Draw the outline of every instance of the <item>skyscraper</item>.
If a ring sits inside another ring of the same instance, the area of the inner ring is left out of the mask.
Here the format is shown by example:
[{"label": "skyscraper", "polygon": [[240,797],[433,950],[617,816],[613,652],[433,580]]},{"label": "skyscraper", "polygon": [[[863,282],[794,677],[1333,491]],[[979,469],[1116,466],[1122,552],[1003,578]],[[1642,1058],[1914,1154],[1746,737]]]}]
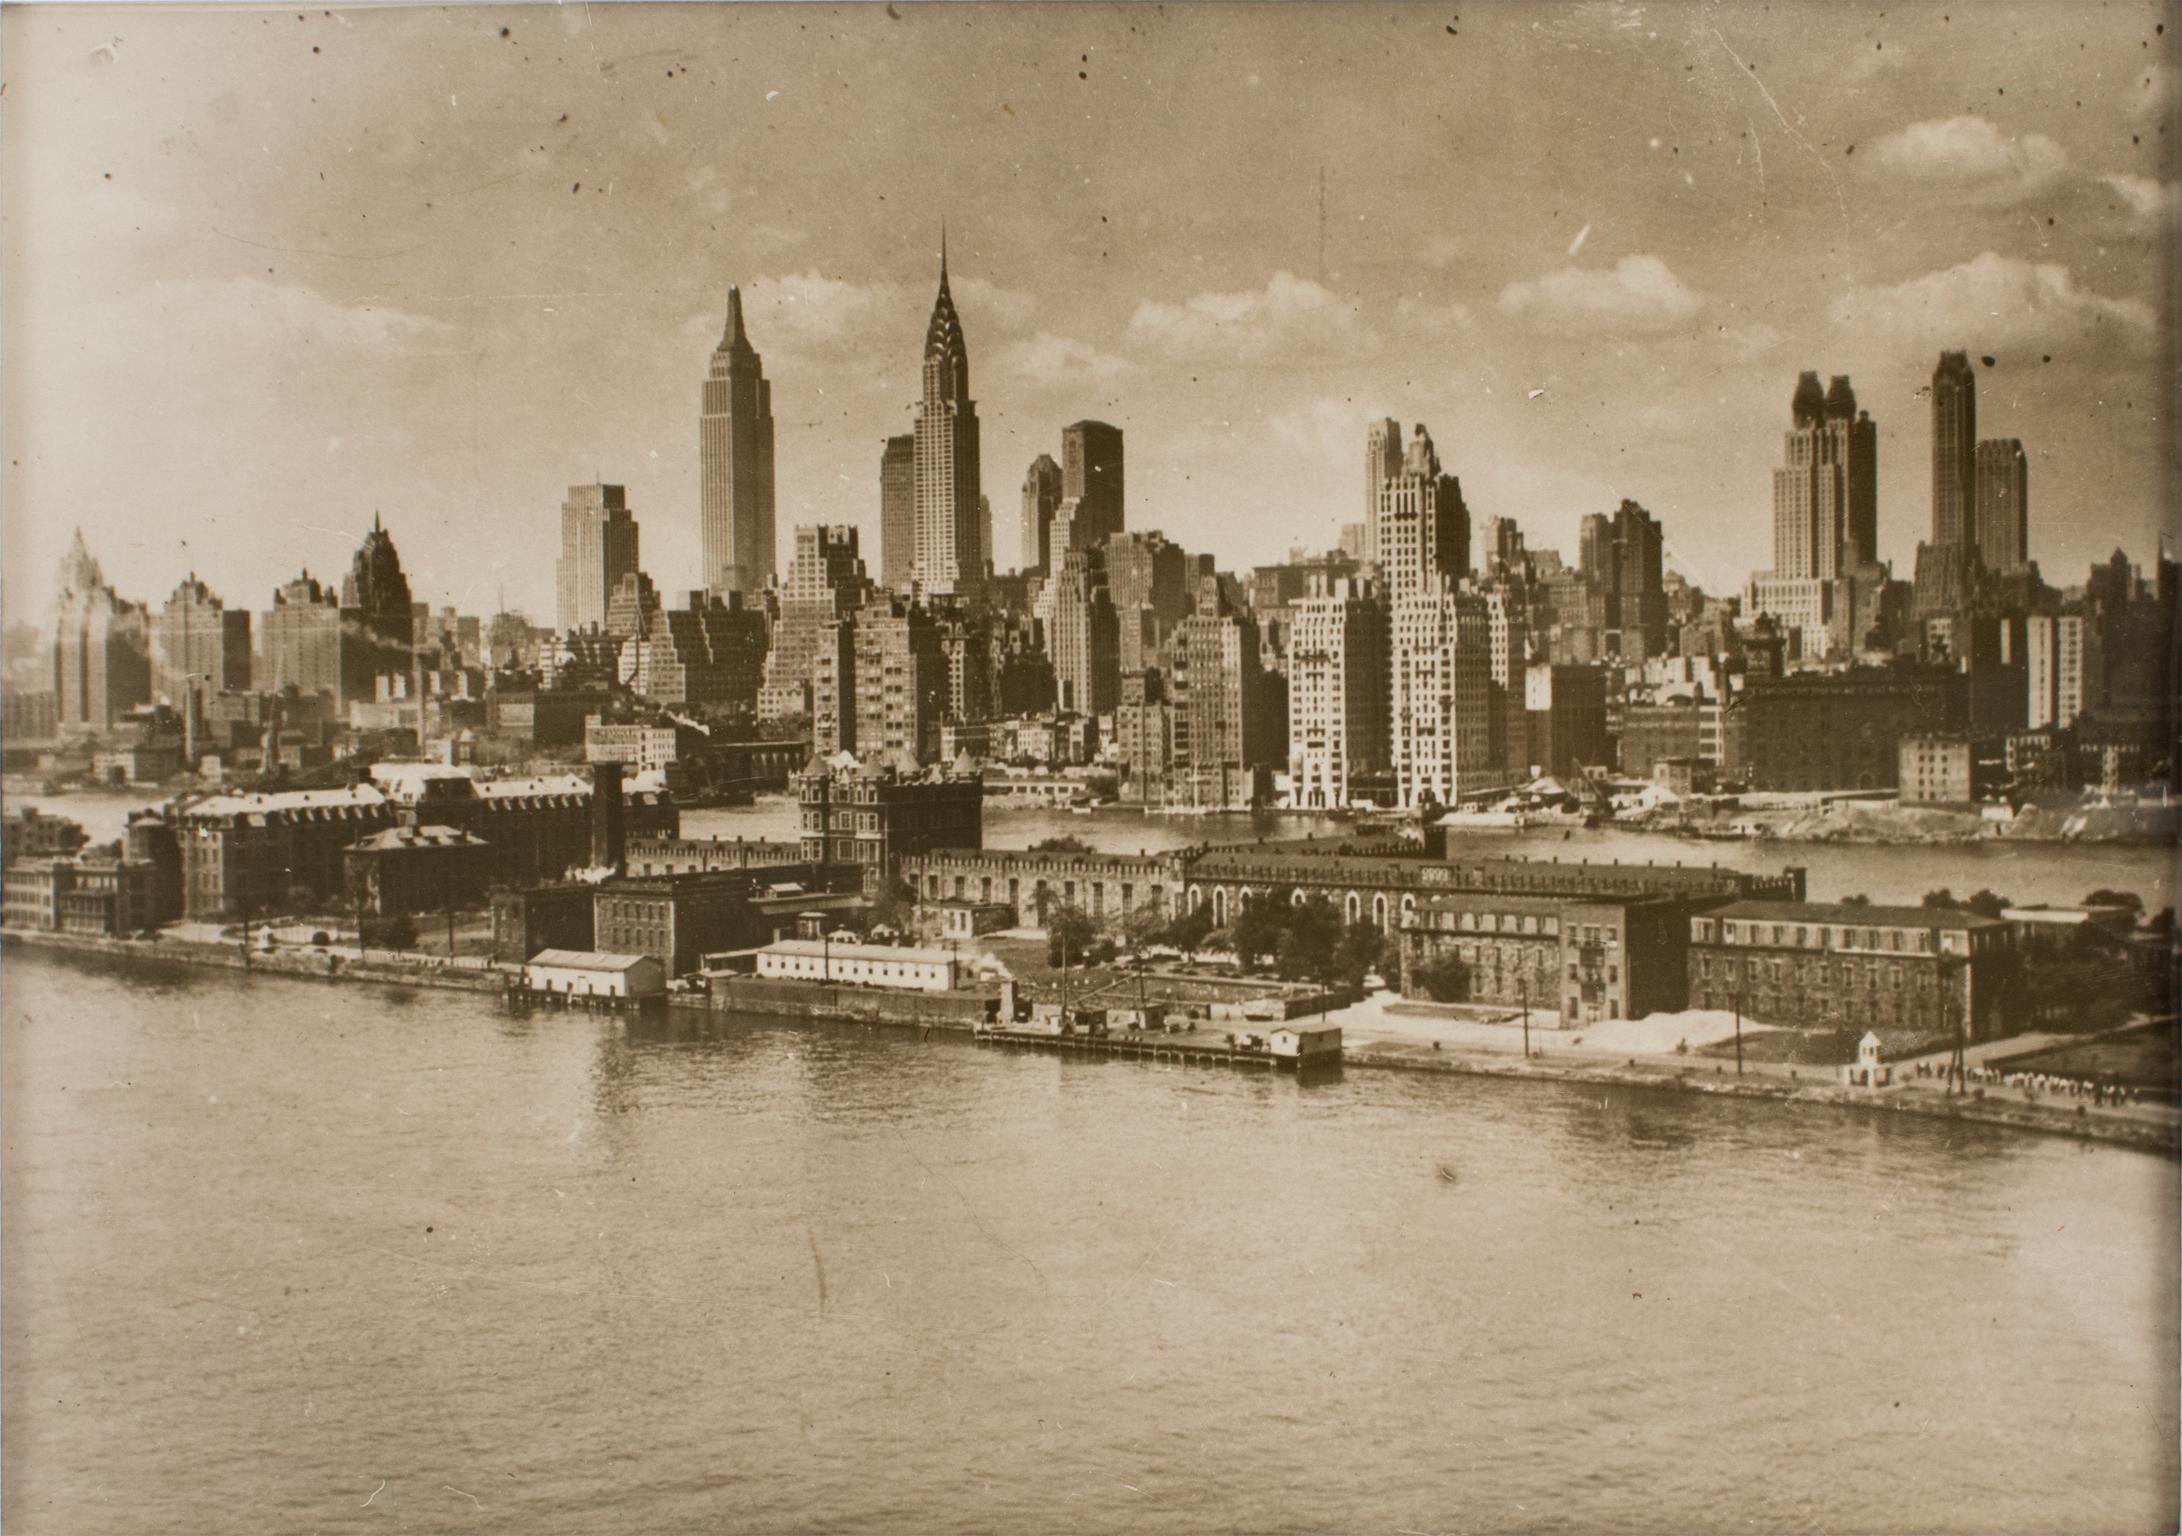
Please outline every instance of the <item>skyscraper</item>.
[{"label": "skyscraper", "polygon": [[1389,751],[1400,805],[1408,809],[1430,801],[1453,806],[1464,793],[1504,781],[1492,761],[1492,684],[1488,611],[1481,596],[1446,589],[1413,594],[1391,604],[1391,693],[1389,711]]},{"label": "skyscraper", "polygon": [[130,708],[150,701],[151,677],[149,617],[144,605],[119,598],[88,551],[79,528],[63,568],[59,618],[53,655],[59,726],[65,732],[99,732],[113,728]]},{"label": "skyscraper", "polygon": [[739,288],[730,287],[725,334],[712,356],[703,389],[700,425],[702,565],[706,589],[713,594],[760,591],[775,572],[774,422],[761,359],[746,336]]},{"label": "skyscraper", "polygon": [[[394,543],[375,513],[373,527],[354,555],[349,573],[342,583],[340,603],[344,625],[359,631],[365,645],[360,664],[365,679],[391,675],[407,678],[414,661],[415,610],[410,590]],[[365,681],[362,696],[369,696],[369,681]],[[345,674],[352,663],[344,659]]]},{"label": "skyscraper", "polygon": [[1443,474],[1429,432],[1419,423],[1397,469],[1380,483],[1370,543],[1389,600],[1455,585],[1469,570],[1469,517],[1456,477]]},{"label": "skyscraper", "polygon": [[1020,564],[1023,570],[1043,575],[1050,570],[1050,540],[1053,517],[1063,498],[1064,476],[1060,465],[1048,454],[1041,453],[1030,465],[1023,487]]},{"label": "skyscraper", "polygon": [[881,461],[881,583],[889,590],[908,592],[915,568],[917,530],[917,485],[914,435],[904,434],[885,438]]},{"label": "skyscraper", "polygon": [[1876,427],[1867,413],[1860,413],[1847,376],[1834,376],[1830,388],[1821,391],[1817,372],[1802,373],[1792,401],[1792,424],[1785,441],[1784,464],[1773,475],[1774,578],[1833,580],[1876,556]]},{"label": "skyscraper", "polygon": [[1986,569],[1996,574],[2012,574],[2028,565],[2028,459],[2020,439],[2001,439],[1978,442],[1975,457],[1976,511],[1974,540]]},{"label": "skyscraper", "polygon": [[570,487],[562,509],[561,552],[557,568],[556,627],[562,632],[605,623],[607,604],[622,578],[639,567],[638,525],[626,506],[624,486],[596,484]]},{"label": "skyscraper", "polygon": [[813,672],[819,652],[842,635],[842,620],[862,606],[869,586],[855,528],[848,525],[797,527],[795,531],[795,553],[783,577],[766,669],[766,681],[757,705],[760,718],[777,718],[808,713]]},{"label": "skyscraper", "polygon": [[1059,708],[1089,714],[1101,713],[1114,707],[1118,686],[1116,614],[1106,580],[1103,549],[1079,544],[1065,552],[1040,594],[1035,611],[1054,670]]},{"label": "skyscraper", "polygon": [[1379,559],[1375,539],[1378,528],[1380,496],[1383,485],[1400,472],[1403,458],[1403,438],[1400,423],[1392,418],[1385,418],[1371,424],[1367,433],[1367,496],[1365,506],[1365,536],[1359,558],[1369,564]]},{"label": "skyscraper", "polygon": [[1974,513],[1976,442],[1975,378],[1965,352],[1943,352],[1932,378],[1933,464],[1932,481],[1932,543],[1941,546],[1975,547],[1977,530]]},{"label": "skyscraper", "polygon": [[1289,606],[1291,628],[1288,653],[1289,707],[1289,764],[1296,806],[1336,808],[1350,804],[1352,775],[1379,772],[1386,766],[1389,703],[1387,610],[1370,583],[1360,577],[1314,576],[1312,591]]},{"label": "skyscraper", "polygon": [[925,592],[938,595],[974,594],[982,583],[987,557],[981,493],[979,423],[971,394],[966,344],[949,288],[944,236],[938,290],[928,327],[922,367],[922,396],[917,404],[914,430],[915,474],[915,553],[912,576]]},{"label": "skyscraper", "polygon": [[229,610],[194,573],[178,585],[161,611],[151,620],[152,695],[181,708],[189,697],[250,688],[252,677],[252,623],[247,609]]},{"label": "skyscraper", "polygon": [[1074,503],[1071,538],[1075,547],[1092,548],[1124,528],[1124,484],[1123,435],[1120,429],[1102,422],[1086,420],[1069,425],[1063,432],[1063,500]]}]

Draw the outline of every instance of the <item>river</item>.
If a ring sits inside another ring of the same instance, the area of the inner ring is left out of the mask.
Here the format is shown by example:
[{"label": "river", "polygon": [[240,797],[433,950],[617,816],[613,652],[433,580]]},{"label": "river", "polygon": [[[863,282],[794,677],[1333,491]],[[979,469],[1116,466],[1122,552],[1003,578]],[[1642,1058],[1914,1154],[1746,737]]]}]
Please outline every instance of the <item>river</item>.
[{"label": "river", "polygon": [[707,1039],[556,1011],[509,1016],[488,998],[194,971],[155,961],[92,965],[14,951],[5,972],[6,1234],[0,1288],[8,1462],[0,1522],[21,1532],[885,1530],[889,1531],[2114,1530],[2173,1529],[2178,1511],[2176,1166],[2136,1152],[1968,1126],[1566,1085],[1352,1071],[1331,1081],[987,1051],[959,1039],[727,1020]]}]

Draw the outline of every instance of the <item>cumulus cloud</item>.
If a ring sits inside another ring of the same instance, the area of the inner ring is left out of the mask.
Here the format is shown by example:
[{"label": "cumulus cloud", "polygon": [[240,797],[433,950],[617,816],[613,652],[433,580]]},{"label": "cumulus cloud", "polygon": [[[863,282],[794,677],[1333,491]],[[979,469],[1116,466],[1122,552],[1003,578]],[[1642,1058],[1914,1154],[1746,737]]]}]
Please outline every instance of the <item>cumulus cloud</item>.
[{"label": "cumulus cloud", "polygon": [[1132,343],[1169,355],[1205,363],[1247,363],[1273,359],[1300,361],[1361,355],[1377,349],[1380,339],[1363,320],[1354,303],[1313,282],[1280,270],[1259,290],[1201,293],[1179,304],[1148,300],[1141,302],[1127,326]]},{"label": "cumulus cloud", "polygon": [[2054,140],[2036,132],[2012,137],[1982,116],[1969,115],[1914,123],[1879,140],[1873,147],[1873,162],[1902,177],[1955,188],[1981,198],[2010,202],[2050,188],[2067,169],[2067,155]]},{"label": "cumulus cloud", "polygon": [[1010,288],[980,277],[950,277],[950,285],[967,328],[1012,330],[1030,324],[1036,313],[1039,301],[1033,294]]},{"label": "cumulus cloud", "polygon": [[1108,380],[1123,371],[1127,363],[1121,358],[1075,339],[1040,330],[1031,337],[1003,346],[996,356],[996,365],[1000,372],[1041,384]]},{"label": "cumulus cloud", "polygon": [[2154,222],[2174,216],[2177,205],[2176,186],[2139,175],[2120,173],[2099,177],[2100,182],[2117,196],[2137,218]]},{"label": "cumulus cloud", "polygon": [[2034,263],[1988,251],[1968,262],[1892,285],[1854,286],[1834,301],[1829,316],[1837,327],[1921,353],[1942,346],[1989,352],[2015,347],[2049,350],[2068,344],[2143,348],[2157,335],[2157,317],[2151,305],[2132,299],[2109,298],[2078,285],[2067,267],[2057,263]]},{"label": "cumulus cloud", "polygon": [[455,332],[446,322],[368,298],[343,303],[302,285],[278,283],[255,277],[171,280],[139,291],[136,296],[104,306],[113,333],[141,349],[149,336],[187,353],[208,337],[248,336],[254,349],[269,357],[283,356],[288,346],[336,347],[371,354],[395,354],[443,345]]},{"label": "cumulus cloud", "polygon": [[[845,356],[867,342],[906,301],[892,284],[864,285],[824,275],[816,270],[760,278],[743,286],[744,317],[754,345],[763,355],[807,359]],[[720,309],[693,320],[693,328],[716,340],[724,319],[724,295]]]},{"label": "cumulus cloud", "polygon": [[1654,255],[1626,255],[1611,271],[1568,267],[1531,282],[1511,282],[1502,291],[1499,304],[1504,312],[1538,330],[1562,334],[1653,334],[1678,329],[1697,314],[1705,302]]}]

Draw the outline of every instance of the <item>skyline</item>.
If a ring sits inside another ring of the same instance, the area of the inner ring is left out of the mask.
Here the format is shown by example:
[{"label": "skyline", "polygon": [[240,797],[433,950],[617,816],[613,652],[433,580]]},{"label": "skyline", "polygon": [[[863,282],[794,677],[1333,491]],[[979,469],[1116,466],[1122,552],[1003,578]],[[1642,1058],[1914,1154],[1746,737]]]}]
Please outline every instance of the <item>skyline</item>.
[{"label": "skyline", "polygon": [[[1942,347],[1981,357],[1979,436],[2023,439],[2032,471],[2031,555],[2059,585],[2118,546],[2149,563],[2161,528],[2160,322],[2174,199],[2164,131],[2175,75],[2149,6],[2085,38],[2038,7],[1980,12],[1994,89],[1941,113],[1946,21],[1867,10],[1755,21],[1681,9],[1352,13],[1274,12],[1245,34],[1200,11],[703,11],[127,14],[11,10],[7,157],[11,616],[36,617],[75,523],[125,593],[156,604],[192,568],[232,604],[257,608],[303,565],[337,570],[375,509],[393,523],[420,598],[489,612],[499,590],[538,618],[553,610],[552,532],[569,485],[624,483],[663,593],[698,586],[698,387],[733,284],[777,398],[779,525],[851,522],[877,571],[880,443],[907,428],[945,209],[963,329],[976,356],[996,566],[1017,564],[1016,487],[1072,420],[1108,419],[1129,436],[1131,528],[1159,528],[1237,568],[1324,546],[1363,512],[1353,467],[1373,419],[1428,425],[1475,518],[1514,516],[1535,543],[1574,551],[1576,519],[1637,499],[1665,525],[1668,564],[1714,591],[1770,564],[1772,478],[1798,372],[1848,373],[1879,428],[1879,551],[1905,579],[1930,524],[1930,367]],[[1553,130],[1490,160],[1413,164],[1418,147],[1453,148],[1500,117]],[[1609,85],[1622,127],[1528,100],[1545,79],[1572,94]],[[825,87],[904,127],[854,136],[827,114]],[[1007,161],[1000,188],[947,186],[946,166]],[[740,161],[734,150],[805,134],[812,152]],[[1201,144],[1198,162],[1152,152],[1172,138]],[[1505,216],[1451,230],[1482,203]]]}]

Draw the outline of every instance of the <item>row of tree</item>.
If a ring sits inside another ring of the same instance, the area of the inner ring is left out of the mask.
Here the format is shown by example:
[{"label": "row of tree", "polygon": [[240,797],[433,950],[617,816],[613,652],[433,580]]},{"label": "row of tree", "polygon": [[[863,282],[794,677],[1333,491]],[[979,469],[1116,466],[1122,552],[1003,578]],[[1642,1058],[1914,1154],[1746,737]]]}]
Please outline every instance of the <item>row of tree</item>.
[{"label": "row of tree", "polygon": [[1391,978],[1399,969],[1399,943],[1368,920],[1348,923],[1335,905],[1320,896],[1297,900],[1292,892],[1281,890],[1245,897],[1227,929],[1216,928],[1209,905],[1169,916],[1153,908],[1138,909],[1121,922],[1117,939],[1077,906],[1064,906],[1047,913],[1048,961],[1055,966],[1107,959],[1122,945],[1136,951],[1155,944],[1171,947],[1192,958],[1204,950],[1231,951],[1245,972],[1267,969],[1280,978],[1356,988],[1370,972]]}]

